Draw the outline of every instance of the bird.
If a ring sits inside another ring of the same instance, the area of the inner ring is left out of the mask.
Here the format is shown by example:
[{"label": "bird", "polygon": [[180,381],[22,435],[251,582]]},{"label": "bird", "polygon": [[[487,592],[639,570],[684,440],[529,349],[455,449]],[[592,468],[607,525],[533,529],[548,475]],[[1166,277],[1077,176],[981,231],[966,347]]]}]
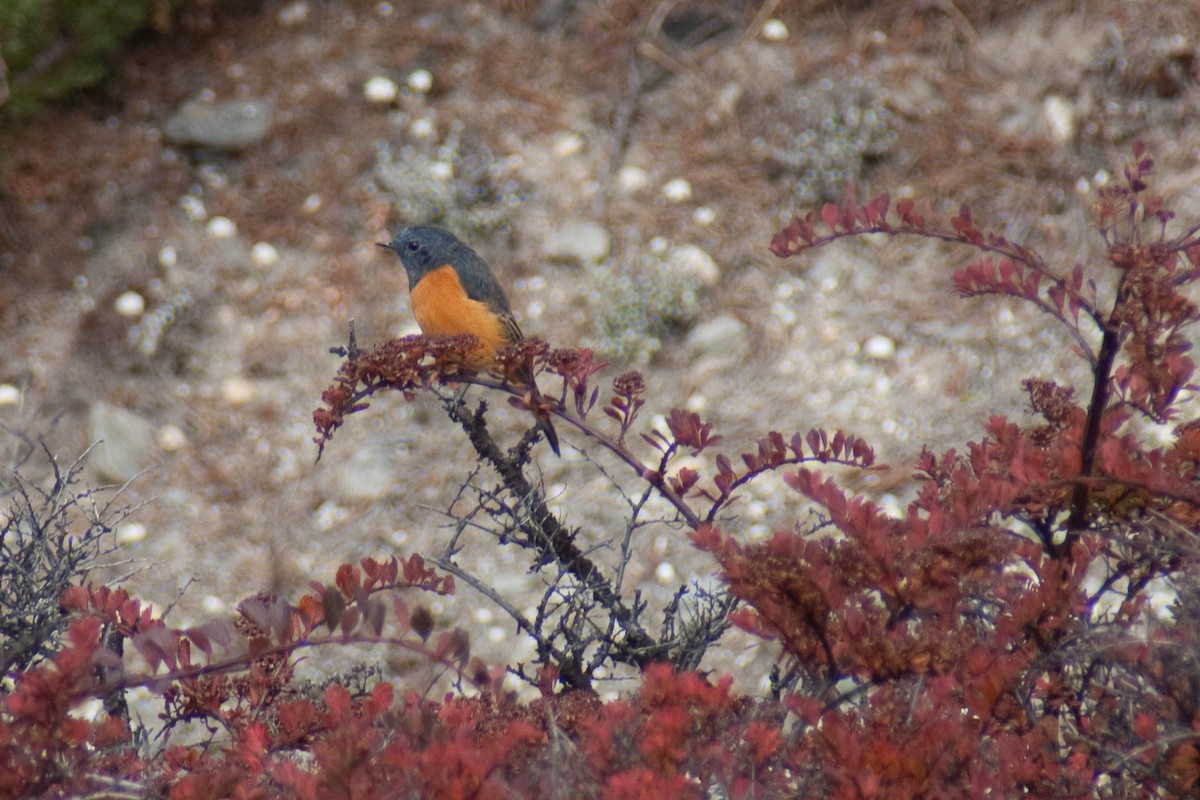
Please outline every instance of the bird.
[{"label": "bird", "polygon": [[[470,247],[449,231],[433,225],[415,225],[403,229],[388,242],[377,245],[393,251],[399,256],[408,277],[412,309],[417,323],[424,335],[449,335],[474,334],[479,344],[464,360],[464,366],[477,372],[495,365],[497,351],[524,338],[503,289],[489,265]],[[555,455],[561,455],[556,431],[548,417],[539,415],[537,424]],[[526,369],[515,376],[528,385],[535,399],[539,396],[535,381]]]}]

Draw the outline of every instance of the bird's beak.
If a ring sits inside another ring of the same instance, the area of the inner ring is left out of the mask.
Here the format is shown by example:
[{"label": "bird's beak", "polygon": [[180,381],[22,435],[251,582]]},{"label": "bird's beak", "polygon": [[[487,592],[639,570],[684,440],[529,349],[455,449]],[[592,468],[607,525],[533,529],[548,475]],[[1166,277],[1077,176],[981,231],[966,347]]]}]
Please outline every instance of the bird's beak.
[{"label": "bird's beak", "polygon": [[377,246],[385,248],[394,250],[390,243],[386,243],[380,242],[381,243],[376,243]]}]

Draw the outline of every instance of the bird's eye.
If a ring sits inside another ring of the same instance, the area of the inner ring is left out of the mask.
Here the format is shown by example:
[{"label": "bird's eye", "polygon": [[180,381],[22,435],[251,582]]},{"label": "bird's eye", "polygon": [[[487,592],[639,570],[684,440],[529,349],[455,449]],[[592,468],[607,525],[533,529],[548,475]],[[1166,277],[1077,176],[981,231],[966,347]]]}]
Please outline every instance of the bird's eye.
[{"label": "bird's eye", "polygon": [[409,250],[415,252],[420,249],[419,243],[415,241],[409,241],[407,244]]}]

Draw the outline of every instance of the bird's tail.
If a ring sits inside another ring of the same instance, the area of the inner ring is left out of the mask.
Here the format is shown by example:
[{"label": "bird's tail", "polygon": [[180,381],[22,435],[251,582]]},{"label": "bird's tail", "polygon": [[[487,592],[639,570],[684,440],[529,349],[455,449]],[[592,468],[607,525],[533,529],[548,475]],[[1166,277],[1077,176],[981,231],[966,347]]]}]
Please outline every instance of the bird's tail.
[{"label": "bird's tail", "polygon": [[541,431],[552,451],[557,457],[561,457],[559,442],[556,431],[550,418],[548,410],[544,407],[543,402],[544,397],[541,393],[533,376],[529,374],[526,378],[531,396],[531,404],[537,421],[535,427]]},{"label": "bird's tail", "polygon": [[557,457],[561,457],[560,447],[556,431],[549,417],[547,416],[538,419],[536,427],[541,430],[548,444],[552,451]]}]

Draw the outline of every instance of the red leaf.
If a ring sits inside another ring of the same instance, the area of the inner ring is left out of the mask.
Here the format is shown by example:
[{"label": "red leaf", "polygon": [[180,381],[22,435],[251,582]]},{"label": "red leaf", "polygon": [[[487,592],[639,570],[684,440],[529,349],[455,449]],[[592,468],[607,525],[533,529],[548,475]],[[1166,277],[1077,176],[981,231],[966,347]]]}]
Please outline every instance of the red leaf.
[{"label": "red leaf", "polygon": [[826,203],[821,210],[821,215],[824,222],[832,232],[836,232],[838,222],[840,215],[837,205],[830,203]]},{"label": "red leaf", "polygon": [[879,225],[886,222],[886,216],[889,208],[890,200],[890,194],[884,193],[874,198],[867,203],[865,207],[868,225]]}]

